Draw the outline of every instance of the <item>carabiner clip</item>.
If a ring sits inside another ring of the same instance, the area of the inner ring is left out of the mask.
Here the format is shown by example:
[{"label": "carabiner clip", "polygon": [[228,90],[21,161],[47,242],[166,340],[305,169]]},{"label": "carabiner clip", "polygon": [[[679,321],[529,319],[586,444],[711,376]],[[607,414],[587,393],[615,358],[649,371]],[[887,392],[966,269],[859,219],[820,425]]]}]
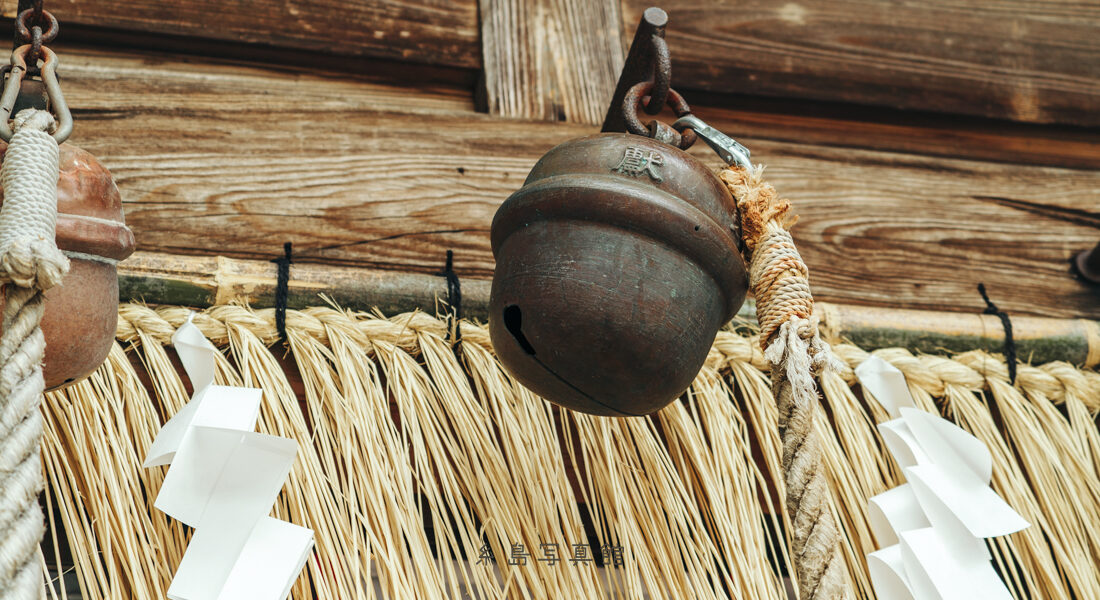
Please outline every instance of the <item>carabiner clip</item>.
[{"label": "carabiner clip", "polygon": [[748,148],[716,129],[710,126],[697,117],[688,114],[681,117],[673,123],[672,127],[678,131],[686,129],[691,129],[706,143],[729,165],[736,165],[746,169],[752,169],[752,164]]},{"label": "carabiner clip", "polygon": [[[70,136],[73,126],[71,114],[64,99],[56,74],[58,59],[53,51],[43,46],[41,50],[43,61],[41,72],[41,78],[46,90],[46,94],[58,125],[51,136],[60,144]],[[23,81],[27,71],[26,57],[32,46],[28,44],[19,47],[12,52],[10,74],[5,82],[2,95],[0,95],[0,138],[7,142],[12,138],[13,132],[9,121],[13,117],[12,112],[18,99]]]}]

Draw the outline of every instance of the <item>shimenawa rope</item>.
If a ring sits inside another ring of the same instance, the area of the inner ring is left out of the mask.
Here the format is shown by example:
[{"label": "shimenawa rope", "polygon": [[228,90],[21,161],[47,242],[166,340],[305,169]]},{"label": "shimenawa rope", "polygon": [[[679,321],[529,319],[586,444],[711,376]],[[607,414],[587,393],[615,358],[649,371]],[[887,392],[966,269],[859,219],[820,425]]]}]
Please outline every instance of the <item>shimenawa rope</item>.
[{"label": "shimenawa rope", "polygon": [[14,122],[14,132],[0,171],[5,200],[0,211],[0,282],[6,284],[2,335],[0,339],[0,593],[5,600],[35,600],[43,593],[43,575],[37,557],[45,526],[37,498],[44,484],[40,455],[43,426],[40,404],[44,388],[42,364],[46,339],[39,326],[44,310],[44,292],[60,282],[68,269],[68,261],[55,245],[56,191],[58,176],[58,143],[46,132],[56,125],[49,112],[28,109],[20,112]]},{"label": "shimenawa rope", "polygon": [[750,170],[731,166],[719,174],[736,199],[742,223],[742,233],[749,259],[750,287],[756,299],[756,308],[761,330],[760,343],[771,366],[773,393],[779,409],[779,423],[783,446],[783,465],[788,515],[792,524],[791,539],[800,595],[803,600],[830,600],[849,597],[847,576],[834,517],[832,495],[822,463],[819,439],[813,425],[818,399],[814,373],[826,368],[839,370],[840,364],[819,334],[805,266],[787,228],[794,220],[789,214],[790,204],[780,199],[771,185],[764,182],[762,166]]},{"label": "shimenawa rope", "polygon": [[[280,341],[273,310],[221,304],[196,314],[193,321],[227,356],[218,368],[227,384],[249,383],[286,402],[287,410],[263,417],[273,431],[294,432],[302,438],[303,465],[320,473],[284,490],[282,514],[307,515],[319,529],[318,550],[293,598],[367,595],[364,569],[372,556],[388,556],[382,573],[393,583],[379,598],[446,598],[455,572],[431,558],[436,547],[477,557],[485,532],[520,523],[523,532],[551,539],[580,527],[576,503],[584,497],[615,535],[633,533],[619,543],[635,551],[626,563],[640,568],[604,571],[610,580],[589,577],[587,569],[536,562],[512,569],[510,583],[481,579],[490,596],[505,598],[560,597],[580,598],[641,597],[752,598],[782,600],[789,544],[768,539],[767,531],[781,531],[768,488],[782,488],[782,446],[759,338],[721,330],[688,402],[677,402],[659,413],[660,431],[643,420],[564,417],[508,379],[493,358],[487,328],[463,321],[463,366],[446,341],[448,322],[420,312],[381,317],[320,306],[286,312],[293,364],[279,364],[267,347]],[[1014,598],[1100,597],[1089,540],[1100,539],[1100,520],[1078,518],[1099,505],[1100,443],[1094,419],[1100,408],[1100,374],[1064,363],[1021,364],[1016,386],[1009,386],[1003,358],[978,351],[955,356],[915,355],[901,348],[867,349],[835,342],[832,349],[845,366],[822,377],[823,408],[815,422],[837,506],[841,538],[855,598],[873,599],[864,554],[877,548],[866,524],[867,498],[900,483],[874,425],[888,417],[872,399],[860,400],[853,369],[873,354],[902,370],[920,407],[941,412],[975,434],[994,451],[995,490],[1037,526],[997,541],[990,551],[1015,576]],[[76,553],[75,570],[88,600],[161,596],[186,546],[187,532],[158,519],[150,497],[159,487],[159,475],[141,468],[140,459],[156,431],[190,396],[164,347],[192,311],[182,306],[121,305],[116,345],[107,364],[88,380],[48,395],[45,454],[55,514]],[[429,540],[422,525],[428,513],[444,519],[453,509],[468,537]],[[478,480],[474,467],[499,454],[510,466],[486,481]],[[307,425],[289,383],[299,376],[306,384],[305,408],[312,418]],[[1050,476],[1080,487],[1078,494],[1051,496]],[[1028,406],[1034,411],[999,412],[1012,429],[1001,429],[991,407]],[[576,495],[566,481],[569,468],[589,475]],[[419,471],[432,494],[422,498],[406,479]],[[455,415],[467,423],[489,423],[490,432],[450,426]],[[372,554],[342,546],[362,538],[366,526]],[[530,498],[529,489],[546,490],[525,508],[503,501]],[[467,503],[474,492],[497,504],[480,509]],[[562,434],[578,435],[581,442],[558,449]],[[491,432],[514,432],[513,446]],[[689,529],[671,527],[670,516],[682,519]],[[329,494],[334,483],[356,489]],[[443,482],[430,474],[459,473]],[[107,459],[111,482],[100,477]],[[465,481],[479,481],[466,490],[454,487]],[[488,445],[467,448],[475,436]]]}]

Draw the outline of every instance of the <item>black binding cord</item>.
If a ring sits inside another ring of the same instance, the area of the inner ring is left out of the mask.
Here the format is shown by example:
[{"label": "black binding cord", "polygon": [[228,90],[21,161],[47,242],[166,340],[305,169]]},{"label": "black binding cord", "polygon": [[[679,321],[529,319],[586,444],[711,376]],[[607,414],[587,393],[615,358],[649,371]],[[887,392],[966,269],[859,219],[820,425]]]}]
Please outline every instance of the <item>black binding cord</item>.
[{"label": "black binding cord", "polygon": [[462,312],[461,301],[461,286],[459,278],[453,269],[453,250],[447,250],[444,270],[435,274],[445,278],[447,283],[448,325],[448,341],[452,343],[456,352],[460,349],[462,340],[461,327]]},{"label": "black binding cord", "polygon": [[292,243],[287,241],[284,245],[284,256],[270,261],[277,265],[277,281],[275,293],[275,324],[281,340],[285,343],[288,341],[286,331],[286,313],[288,297],[290,266],[292,262]]},{"label": "black binding cord", "polygon": [[1017,351],[1013,336],[1012,324],[1007,313],[998,309],[998,308],[990,299],[983,283],[978,283],[978,290],[986,304],[983,314],[995,315],[1000,318],[1004,331],[1005,337],[1003,349],[1006,361],[1009,376],[1010,384],[1014,385],[1016,376],[1017,364]]}]

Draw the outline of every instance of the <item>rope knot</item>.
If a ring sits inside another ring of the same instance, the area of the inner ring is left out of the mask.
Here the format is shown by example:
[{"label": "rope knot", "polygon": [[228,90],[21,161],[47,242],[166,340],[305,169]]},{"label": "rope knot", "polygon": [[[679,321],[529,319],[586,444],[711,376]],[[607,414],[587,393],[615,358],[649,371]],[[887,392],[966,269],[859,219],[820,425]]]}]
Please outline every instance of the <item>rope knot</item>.
[{"label": "rope knot", "polygon": [[51,135],[56,130],[57,126],[56,120],[50,112],[28,108],[21,111],[13,118],[13,131],[25,130],[36,131],[41,131]]},{"label": "rope knot", "polygon": [[773,365],[783,368],[786,376],[793,384],[811,390],[816,388],[813,377],[827,371],[842,372],[844,365],[833,353],[830,345],[818,333],[816,319],[810,318],[793,317],[780,326],[778,333],[765,351],[765,356]]},{"label": "rope knot", "polygon": [[742,237],[746,247],[750,252],[754,250],[765,231],[767,224],[774,222],[779,223],[785,227],[790,227],[798,218],[790,215],[790,203],[786,200],[780,199],[774,187],[763,180],[764,167],[760,166],[752,170],[732,166],[719,172],[719,178],[726,183],[736,201],[740,217]]},{"label": "rope knot", "polygon": [[0,281],[25,288],[31,288],[45,291],[60,283],[69,269],[69,261],[56,246],[53,240],[16,239],[0,241]]}]

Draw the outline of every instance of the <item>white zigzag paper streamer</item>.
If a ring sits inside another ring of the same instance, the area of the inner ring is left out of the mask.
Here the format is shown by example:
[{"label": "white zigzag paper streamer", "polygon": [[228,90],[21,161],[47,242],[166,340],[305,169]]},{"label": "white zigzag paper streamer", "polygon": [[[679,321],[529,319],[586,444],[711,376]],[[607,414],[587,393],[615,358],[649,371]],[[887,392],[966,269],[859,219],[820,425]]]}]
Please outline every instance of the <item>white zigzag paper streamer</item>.
[{"label": "white zigzag paper streamer", "polygon": [[1012,600],[1010,593],[994,569],[983,538],[1008,535],[1030,525],[990,488],[992,457],[987,447],[977,438],[943,418],[915,408],[902,372],[874,355],[855,369],[861,384],[895,419],[877,426],[889,450],[909,482],[869,499],[870,524],[877,540],[886,547],[867,555],[871,581],[879,598],[886,600],[953,600],[996,599]]},{"label": "white zigzag paper streamer", "polygon": [[254,388],[241,388],[213,385],[216,350],[190,319],[173,334],[173,343],[195,391],[191,401],[163,426],[150,448],[144,467],[171,464],[154,505],[170,516],[196,529],[167,593],[170,600],[285,600],[313,547],[313,531],[268,516],[293,464],[297,449],[296,441],[254,432],[263,392]]}]

